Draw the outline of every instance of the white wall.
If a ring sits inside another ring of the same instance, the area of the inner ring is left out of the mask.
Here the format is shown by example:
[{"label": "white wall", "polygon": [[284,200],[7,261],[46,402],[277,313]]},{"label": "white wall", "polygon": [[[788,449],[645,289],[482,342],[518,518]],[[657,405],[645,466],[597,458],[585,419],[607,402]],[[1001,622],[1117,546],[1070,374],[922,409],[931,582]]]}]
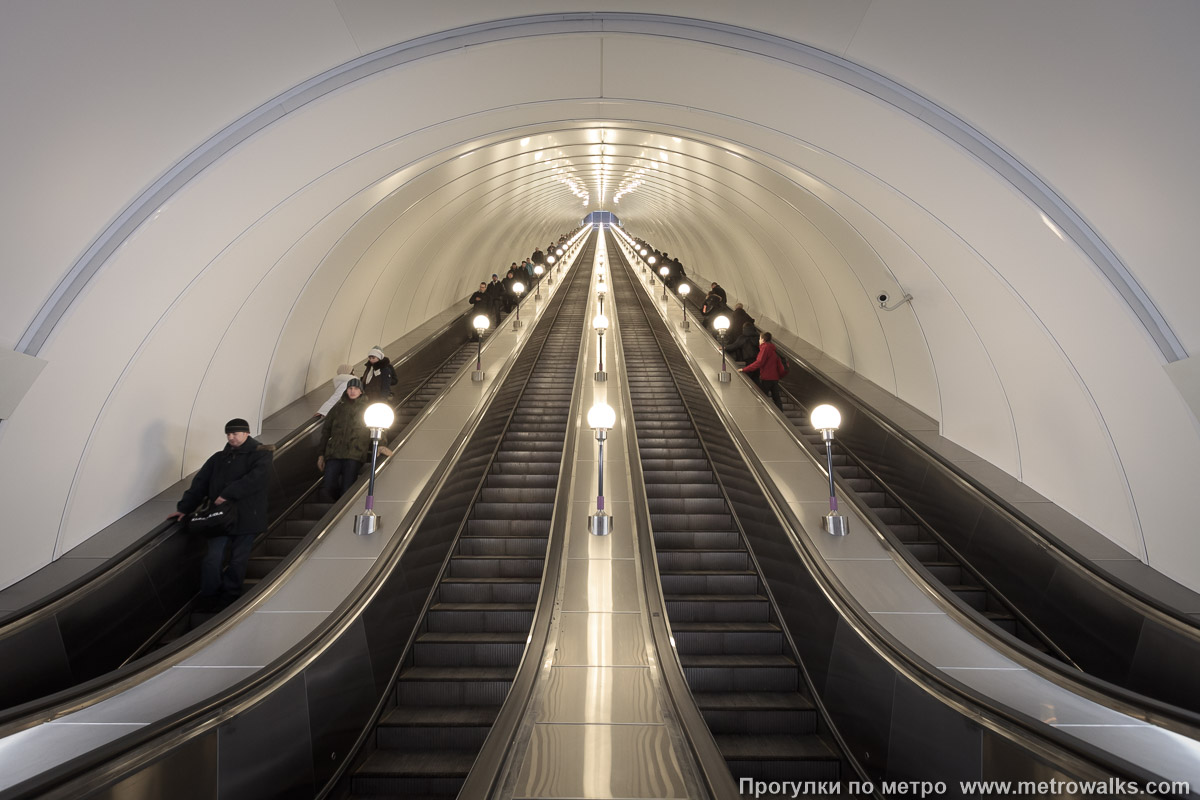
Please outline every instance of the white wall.
[{"label": "white wall", "polygon": [[[1,586],[35,569],[190,470],[221,443],[221,424],[232,415],[259,419],[325,380],[337,364],[402,334],[471,290],[479,280],[575,224],[586,209],[557,182],[549,164],[569,162],[590,177],[603,129],[614,172],[659,163],[647,184],[612,207],[627,224],[840,361],[942,421],[944,434],[1001,466],[1173,577],[1200,588],[1186,499],[1200,465],[1197,423],[1162,368],[1164,353],[1112,282],[1016,185],[916,116],[803,64],[800,51],[726,30],[705,37],[686,25],[585,24],[514,22],[475,32],[471,47],[436,33],[455,25],[571,7],[569,3],[456,4],[435,14],[422,4],[307,3],[267,4],[196,13],[190,4],[125,4],[120,14],[61,20],[42,6],[0,11],[0,68],[31,80],[0,88],[3,107],[39,124],[0,133],[0,155],[11,178],[0,223],[12,254],[1,267],[0,344],[15,345],[35,327],[42,304],[84,264],[99,267],[35,354],[49,363],[13,417],[0,424],[0,500],[7,512]],[[1200,115],[1185,70],[1197,64],[1179,29],[1200,30],[1194,5],[1158,6],[1132,23],[1116,1],[1100,4],[989,4],[743,3],[735,22],[825,47],[907,84],[981,129],[1040,176],[1110,244],[1183,347],[1195,347],[1200,328],[1184,303],[1196,287],[1186,230],[1175,223],[1194,207],[1195,160],[1183,138],[1158,131],[1164,119],[1192,128]],[[145,209],[146,219],[107,259],[88,261],[85,251],[151,187],[211,136],[287,89],[359,55],[422,34],[436,34],[393,64],[327,93],[297,94],[265,115],[278,118],[227,152]],[[881,313],[871,299],[878,288],[917,298],[900,312]],[[1120,68],[1131,114],[1111,115],[1114,61]],[[1126,64],[1113,45],[1157,43]],[[987,45],[984,25],[1009,32],[1011,47]],[[728,5],[688,7],[720,22]],[[211,52],[228,53],[216,71],[198,68]],[[1106,25],[1126,22],[1128,42],[1116,41]]]}]

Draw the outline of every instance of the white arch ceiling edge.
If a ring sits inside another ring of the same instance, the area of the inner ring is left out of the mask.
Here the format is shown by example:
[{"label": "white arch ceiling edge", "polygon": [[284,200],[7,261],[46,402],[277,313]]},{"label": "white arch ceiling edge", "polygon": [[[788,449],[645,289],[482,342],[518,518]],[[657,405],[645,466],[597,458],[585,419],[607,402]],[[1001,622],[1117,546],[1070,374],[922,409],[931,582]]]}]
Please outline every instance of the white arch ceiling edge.
[{"label": "white arch ceiling edge", "polygon": [[[192,401],[193,405],[204,406],[206,409],[214,406],[218,406],[223,402],[227,402],[227,397],[225,392],[220,392],[216,391],[216,387],[226,384],[229,381],[236,381],[238,374],[237,370],[231,370],[227,376],[218,381],[208,382],[204,382],[199,386],[194,386],[190,389],[185,390],[182,395],[184,401]],[[122,425],[102,424],[98,417],[93,417],[96,421],[96,425],[99,432],[98,436],[91,436],[85,437],[86,444],[85,447],[89,452],[110,452],[109,445],[119,445],[120,441],[120,436],[113,436],[106,438],[105,431],[116,432],[122,430]],[[919,244],[914,244],[908,240],[912,238],[910,234],[910,230],[921,230],[922,226],[931,227],[928,219],[923,223],[918,222],[905,226],[896,225],[896,218],[903,213],[915,213],[911,207],[907,209],[884,209],[888,212],[883,216],[890,216],[894,219],[888,220],[898,229],[904,227],[906,236],[904,239],[898,235],[896,237],[899,241],[904,242],[906,247],[912,247],[919,252],[927,252],[931,245]],[[235,327],[241,326],[247,328],[247,332],[233,337],[235,339],[258,339],[265,329],[268,332],[271,326],[267,325],[255,334],[248,329],[255,327],[251,323],[263,321],[261,319],[255,320],[253,314],[242,319],[235,319],[231,322],[227,322],[225,326],[227,330],[231,330]],[[145,349],[153,354],[148,360],[152,363],[156,362],[160,357],[165,360],[172,355],[171,351],[171,347],[165,345],[169,342],[175,342],[178,338],[178,334],[174,335],[162,337],[161,336],[157,350],[153,342],[144,344]],[[161,388],[155,386],[153,379],[153,374],[146,376],[151,380],[142,380],[140,383],[136,381],[130,381],[128,386],[121,386],[121,393],[127,396],[135,396],[140,392],[152,391]],[[663,228],[664,236],[680,236],[682,241],[686,240],[689,235],[694,235],[699,231],[698,224],[689,222],[686,226],[682,225]],[[294,230],[286,235],[292,238],[285,238],[288,242],[298,241],[304,235],[301,231],[303,230],[303,226],[297,226],[295,216],[290,223],[281,214],[279,220],[273,224],[284,224],[293,226]],[[206,410],[202,415],[207,419],[210,415],[215,424],[219,425],[224,419],[235,414],[225,413],[225,409],[217,407],[213,407],[210,413]],[[91,490],[84,486],[72,499],[74,504],[81,508],[85,508],[92,504],[86,494]],[[230,234],[224,234],[221,236],[213,236],[210,244],[204,246],[211,251],[220,253],[225,247],[221,242],[222,238]],[[839,297],[836,301],[839,307],[851,308],[855,302],[862,303],[864,298],[860,297],[856,298],[851,298]],[[283,363],[284,359],[278,359],[273,355],[259,356],[266,365],[268,369],[274,370],[277,363]],[[672,123],[666,120],[670,117],[678,117],[674,109],[669,109],[669,113],[664,112],[656,123],[665,128]],[[957,422],[954,416],[963,405],[959,402],[949,403],[951,414],[950,425],[958,424],[965,425],[966,423]],[[134,402],[130,408],[130,413],[122,418],[121,422],[126,423],[138,414],[143,409]],[[258,392],[256,400],[259,404],[263,404],[261,386],[257,387],[251,387],[251,391],[248,392],[248,396],[253,396],[256,390]],[[191,316],[196,309],[196,305],[193,301],[191,311],[187,311],[186,314],[181,314],[190,322],[194,323],[198,320],[193,316]],[[276,253],[269,248],[264,248],[258,255],[270,255],[274,258],[270,263],[280,260]],[[148,441],[158,441],[158,433],[152,430],[148,430],[144,432]],[[220,302],[219,285],[216,285],[214,290],[209,296],[216,302]],[[964,359],[960,354],[953,357],[946,357],[942,359],[940,363],[953,364],[955,359]],[[198,234],[194,231],[186,231],[181,229],[176,232],[181,234],[185,234],[194,240]],[[882,259],[889,263],[892,253],[896,248],[893,246],[880,251],[888,254],[888,259]],[[1093,444],[1094,434],[1083,437],[1090,448]],[[165,414],[160,420],[162,424],[169,425],[171,417]],[[211,450],[211,446],[207,447],[197,444],[197,453],[201,453],[207,449]],[[276,134],[283,131],[282,126],[272,126],[273,130],[272,135]],[[203,420],[194,420],[196,430],[203,430],[204,426],[199,424]],[[79,528],[79,532],[85,534],[89,530],[88,525],[84,524]],[[102,485],[98,482],[93,483],[89,479],[88,481],[82,481],[90,486],[94,486],[98,488]],[[777,242],[772,242],[771,247],[774,250],[779,250],[783,247]],[[127,498],[133,490],[127,488],[123,494],[119,492],[117,494]],[[269,212],[259,212],[259,219],[265,219],[270,216]],[[273,222],[269,221],[264,224],[258,226],[266,231]],[[190,191],[198,186],[198,184],[205,182],[202,176],[196,184],[192,184]],[[1102,483],[1106,486],[1113,486],[1112,480],[1106,478]],[[761,297],[761,305],[765,306],[770,297]],[[289,210],[295,213],[295,206],[299,201],[291,201],[293,207]],[[765,289],[749,289],[747,290],[756,293],[765,291]],[[186,325],[175,326],[177,330],[182,330],[186,329]],[[334,159],[333,162],[339,164],[344,163],[345,159],[340,160]],[[711,273],[716,277],[722,277],[722,273],[718,272]],[[900,276],[901,281],[908,281],[907,276]],[[307,256],[300,257],[300,260],[307,258],[311,259],[311,253]],[[205,398],[201,403],[200,399],[202,392],[205,394]],[[152,465],[158,463],[152,458],[149,463]],[[1074,495],[1081,497],[1088,497],[1086,492],[1080,495]],[[950,260],[958,256],[948,256],[945,260]],[[1053,453],[1048,456],[1053,465]],[[273,337],[268,336],[266,337],[272,341],[279,337]],[[214,191],[214,198],[222,192]],[[279,327],[273,329],[280,330],[283,323],[278,323]],[[794,276],[788,273],[789,278],[797,278],[800,276]],[[898,200],[896,200],[897,206],[904,205]],[[310,263],[308,272],[311,273],[313,269]],[[368,176],[372,170],[367,170],[364,174]],[[312,224],[304,220],[300,220],[306,225]],[[223,179],[228,180],[228,173],[227,171]],[[208,268],[201,266],[200,271],[202,272]],[[150,299],[147,303],[157,302],[161,302]],[[167,430],[166,435],[170,438],[171,432]],[[80,474],[82,477],[84,469],[81,466]],[[158,308],[167,307],[169,304],[158,306]],[[98,384],[103,385],[103,378],[101,378]],[[208,282],[208,276],[204,276],[203,280]],[[275,204],[272,208],[279,205],[277,198]],[[295,122],[296,118],[294,117],[288,122]],[[67,537],[66,541],[69,543],[72,537]],[[233,241],[233,239],[224,239],[225,242]],[[189,398],[187,395],[188,390],[192,392]],[[164,246],[162,252],[169,252]],[[236,398],[239,404],[243,401],[239,398]],[[146,256],[147,260],[151,260],[152,256]],[[227,359],[217,359],[223,363]],[[932,232],[923,235],[933,236]],[[154,248],[146,247],[147,252]],[[110,381],[109,386],[117,385]],[[244,247],[250,247],[247,245],[238,245]],[[938,338],[930,336],[931,340]],[[278,146],[277,138],[274,143]],[[255,260],[247,257],[248,261]],[[386,311],[382,316],[387,317]],[[74,481],[71,481],[71,485],[74,486]],[[146,372],[146,370],[141,370],[138,372]],[[482,130],[487,130],[485,125]],[[219,279],[214,283],[219,284]],[[1032,429],[1037,429],[1034,424]],[[376,174],[384,174],[377,171]],[[155,220],[157,224],[161,220]],[[714,238],[708,241],[716,241]],[[360,304],[358,308],[364,308]],[[138,350],[139,356],[142,350]],[[104,371],[98,369],[98,373]],[[106,485],[105,488],[113,488]],[[1097,527],[1104,529],[1102,525]],[[425,242],[427,245],[428,241],[426,238]],[[636,215],[630,218],[635,219]],[[137,249],[136,246],[130,249]],[[158,330],[152,327],[151,330]],[[348,304],[353,307],[353,303]],[[120,383],[120,378],[116,383]],[[212,355],[208,356],[211,360]],[[170,220],[164,221],[164,224]],[[1119,495],[1120,491],[1115,494]],[[432,310],[440,310],[436,308]],[[922,320],[921,324],[925,324]],[[172,460],[168,458],[167,461]]]},{"label": "white arch ceiling edge", "polygon": [[368,54],[306,81],[241,118],[178,163],[127,208],[91,246],[44,305],[18,345],[19,350],[35,356],[58,319],[108,257],[132,231],[181,186],[237,144],[306,103],[377,72],[454,49],[520,37],[581,32],[618,32],[676,37],[752,52],[808,69],[853,86],[915,116],[964,147],[1001,174],[1045,213],[1048,220],[1081,248],[1121,294],[1170,362],[1188,355],[1148,296],[1104,240],[1063,200],[1026,167],[970,125],[915,92],[879,74],[833,54],[770,34],[712,21],[663,15],[620,12],[592,12],[527,16],[480,23],[419,38]]}]

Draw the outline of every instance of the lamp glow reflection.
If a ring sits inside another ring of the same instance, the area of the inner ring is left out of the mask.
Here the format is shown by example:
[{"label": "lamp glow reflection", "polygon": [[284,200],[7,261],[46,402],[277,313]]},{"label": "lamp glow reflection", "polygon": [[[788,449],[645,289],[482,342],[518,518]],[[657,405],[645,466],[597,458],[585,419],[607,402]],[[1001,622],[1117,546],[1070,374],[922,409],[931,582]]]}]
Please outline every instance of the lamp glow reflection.
[{"label": "lamp glow reflection", "polygon": [[602,311],[593,318],[593,327],[598,335],[598,369],[593,378],[598,382],[603,382],[607,380],[607,375],[604,368],[604,333],[608,329],[609,321]]},{"label": "lamp glow reflection", "polygon": [[474,317],[473,322],[473,326],[477,335],[477,359],[476,368],[472,375],[472,381],[482,381],[485,376],[483,371],[481,362],[482,342],[483,337],[490,324],[490,320],[487,315],[481,314]]},{"label": "lamp glow reflection", "polygon": [[833,464],[832,444],[835,431],[839,428],[841,420],[840,412],[832,405],[822,404],[813,409],[810,414],[810,424],[821,433],[826,449],[827,471],[829,482],[830,513],[824,517],[824,528],[830,534],[840,536],[846,535],[848,531],[847,519],[838,513]]},{"label": "lamp glow reflection", "polygon": [[513,283],[511,288],[517,296],[517,304],[515,310],[515,316],[513,326],[514,331],[519,330],[521,326],[520,318],[519,314],[520,310],[520,304],[521,296],[526,288],[523,283],[518,281]]},{"label": "lamp glow reflection", "polygon": [[720,315],[713,321],[713,326],[717,333],[721,343],[721,352],[722,356],[721,369],[718,378],[720,382],[731,382],[731,373],[727,370],[726,353],[726,335],[731,324],[730,319],[724,315]]},{"label": "lamp glow reflection", "polygon": [[379,445],[383,430],[391,426],[395,417],[393,409],[389,404],[380,402],[369,405],[364,414],[364,421],[371,433],[372,447],[369,480],[364,512],[355,516],[354,532],[359,535],[373,534],[378,528],[381,518],[373,511],[375,479],[377,466]]},{"label": "lamp glow reflection", "polygon": [[587,425],[595,431],[599,447],[598,460],[598,484],[596,512],[589,516],[589,530],[593,535],[604,536],[612,532],[612,517],[604,510],[604,443],[607,437],[607,432],[615,425],[616,415],[614,409],[603,401],[595,404],[587,413]]},{"label": "lamp glow reflection", "polygon": [[680,296],[681,308],[681,328],[685,331],[689,330],[689,323],[686,312],[686,298],[690,292],[691,286],[685,282],[681,282],[677,288],[677,291]]}]

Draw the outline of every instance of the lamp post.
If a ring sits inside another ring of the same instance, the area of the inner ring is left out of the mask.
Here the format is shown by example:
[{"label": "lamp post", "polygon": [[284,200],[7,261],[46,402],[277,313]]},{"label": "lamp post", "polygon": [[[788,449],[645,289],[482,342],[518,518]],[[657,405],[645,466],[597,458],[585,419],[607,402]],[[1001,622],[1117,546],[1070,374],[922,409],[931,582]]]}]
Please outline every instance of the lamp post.
[{"label": "lamp post", "polygon": [[662,278],[663,286],[662,300],[666,300],[668,296],[667,293],[667,281],[666,279],[670,271],[668,267],[664,266],[659,269],[659,273]]},{"label": "lamp post", "polygon": [[540,286],[541,278],[545,270],[541,265],[535,265],[534,272],[536,282],[535,285],[535,298],[540,298]]},{"label": "lamp post", "polygon": [[512,284],[512,289],[519,299],[515,310],[515,314],[513,326],[513,331],[517,331],[521,328],[520,315],[519,317],[521,295],[524,293],[525,287],[523,283],[517,281]]},{"label": "lamp post", "polygon": [[838,513],[834,475],[832,445],[834,434],[840,424],[840,412],[832,405],[824,404],[813,409],[810,415],[810,424],[821,432],[825,444],[829,487],[830,513],[824,517],[824,529],[832,535],[843,536],[847,534],[848,530],[846,518]]},{"label": "lamp post", "polygon": [[593,327],[598,335],[598,370],[594,376],[595,381],[599,382],[603,382],[607,380],[607,374],[604,367],[604,334],[610,324],[607,318],[602,312],[596,315],[593,320]]},{"label": "lamp post", "polygon": [[722,357],[721,370],[718,376],[719,382],[731,382],[731,372],[727,369],[726,356],[726,335],[731,323],[728,317],[724,315],[719,315],[714,321],[713,325],[721,341],[721,353]]},{"label": "lamp post", "polygon": [[377,530],[381,519],[373,510],[375,481],[379,444],[383,430],[391,426],[394,420],[394,412],[389,404],[381,402],[370,405],[364,413],[364,420],[371,433],[372,447],[369,481],[364,512],[355,516],[354,531],[357,535],[371,535]]},{"label": "lamp post", "polygon": [[472,374],[472,381],[483,381],[485,374],[482,369],[481,359],[482,341],[485,332],[490,325],[490,321],[487,315],[480,314],[474,317],[473,322],[473,326],[476,330],[478,347],[476,368]]},{"label": "lamp post", "polygon": [[608,535],[612,529],[612,517],[604,510],[604,443],[607,437],[607,431],[611,429],[615,423],[615,412],[607,403],[599,402],[588,411],[587,423],[595,432],[599,446],[598,463],[598,486],[596,512],[588,517],[589,530],[592,534],[600,536]]},{"label": "lamp post", "polygon": [[604,299],[608,288],[606,283],[601,279],[597,284],[596,288],[599,304],[599,312],[603,315]]},{"label": "lamp post", "polygon": [[686,312],[686,298],[690,292],[690,285],[685,282],[681,282],[677,288],[677,291],[680,296],[681,306],[681,329],[685,331],[691,330]]}]

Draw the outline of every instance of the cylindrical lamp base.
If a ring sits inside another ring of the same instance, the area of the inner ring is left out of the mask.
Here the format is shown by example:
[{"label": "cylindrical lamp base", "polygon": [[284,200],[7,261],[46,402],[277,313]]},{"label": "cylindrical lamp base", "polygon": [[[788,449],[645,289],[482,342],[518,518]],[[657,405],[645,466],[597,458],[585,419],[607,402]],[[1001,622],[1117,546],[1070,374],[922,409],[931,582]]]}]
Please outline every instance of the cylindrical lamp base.
[{"label": "cylindrical lamp base", "polygon": [[522,323],[519,319],[515,319],[513,323],[512,327],[515,332],[520,329]]},{"label": "cylindrical lamp base", "polygon": [[831,512],[823,517],[824,525],[824,529],[830,534],[836,536],[845,536],[848,532],[848,525],[846,517]]},{"label": "cylindrical lamp base", "polygon": [[591,534],[599,536],[605,536],[610,534],[612,530],[612,517],[608,514],[602,511],[598,512],[589,516],[588,521],[588,529]]},{"label": "cylindrical lamp base", "polygon": [[484,380],[485,376],[485,371],[481,370],[472,370],[471,377],[472,381],[480,382]]},{"label": "cylindrical lamp base", "polygon": [[382,518],[372,511],[368,511],[355,516],[354,527],[354,533],[357,535],[370,535],[377,531]]},{"label": "cylindrical lamp base", "polygon": [[603,371],[597,371],[594,375],[594,380],[597,382],[607,382],[607,372]]},{"label": "cylindrical lamp base", "polygon": [[723,371],[718,373],[718,378],[719,382],[726,383],[730,382],[731,380],[732,373],[728,371]]},{"label": "cylindrical lamp base", "polygon": [[685,331],[690,331],[690,322],[686,319],[682,319],[680,325],[681,329]]}]

